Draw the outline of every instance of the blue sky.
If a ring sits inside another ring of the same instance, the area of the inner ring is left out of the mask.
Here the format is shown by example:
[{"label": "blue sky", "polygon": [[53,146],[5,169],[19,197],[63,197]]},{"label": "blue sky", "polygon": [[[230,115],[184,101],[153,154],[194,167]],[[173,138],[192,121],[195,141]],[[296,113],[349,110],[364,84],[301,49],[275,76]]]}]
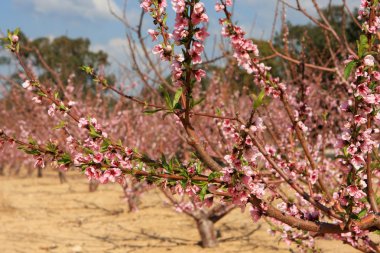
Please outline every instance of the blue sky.
[{"label": "blue sky", "polygon": [[[73,38],[80,37],[85,37],[90,39],[94,50],[104,49],[110,56],[122,61],[125,56],[123,49],[126,46],[124,37],[125,31],[124,25],[109,13],[109,3],[114,11],[121,14],[123,9],[124,0],[0,0],[0,31],[5,33],[7,29],[13,29],[19,26],[25,34],[30,38],[45,37],[57,37],[62,35],[66,35]],[[277,0],[236,0],[235,13],[234,19],[248,31],[252,29],[252,35],[257,38],[262,38],[267,39],[270,35],[274,14],[274,10]],[[209,31],[212,35],[219,33],[220,29],[217,24],[217,15],[213,8],[215,0],[205,0],[211,22]],[[138,0],[127,0],[126,15],[132,23],[138,19],[140,12]],[[308,20],[297,12],[292,10],[288,10],[287,17],[292,23],[304,23]],[[311,0],[300,0],[305,8],[311,10],[312,5]],[[350,7],[359,6],[361,0],[347,0]],[[153,27],[147,15],[143,31]],[[320,6],[326,6],[329,0],[316,0]],[[341,3],[341,0],[333,0],[333,3]],[[289,3],[294,3],[294,0],[288,0]],[[312,15],[316,15],[315,11],[311,11]]]}]

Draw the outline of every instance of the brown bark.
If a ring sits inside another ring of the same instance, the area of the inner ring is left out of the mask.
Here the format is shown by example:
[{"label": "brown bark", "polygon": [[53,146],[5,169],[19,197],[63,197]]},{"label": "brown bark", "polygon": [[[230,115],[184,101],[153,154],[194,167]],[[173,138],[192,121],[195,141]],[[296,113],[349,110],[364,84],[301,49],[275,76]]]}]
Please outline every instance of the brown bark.
[{"label": "brown bark", "polygon": [[206,216],[202,216],[200,217],[194,218],[196,222],[199,234],[200,234],[201,242],[201,246],[204,248],[212,248],[217,246],[217,239],[216,232],[214,228],[214,223]]},{"label": "brown bark", "polygon": [[139,200],[137,196],[132,196],[128,198],[128,204],[129,212],[134,212],[138,211],[138,204]]},{"label": "brown bark", "polygon": [[43,177],[42,168],[39,167],[37,171],[37,176],[38,178],[42,178]]},{"label": "brown bark", "polygon": [[99,185],[100,184],[96,181],[92,180],[89,182],[89,191],[91,192],[95,192],[97,189]]},{"label": "brown bark", "polygon": [[61,185],[62,184],[67,182],[67,179],[65,173],[61,171],[58,171],[58,174]]}]

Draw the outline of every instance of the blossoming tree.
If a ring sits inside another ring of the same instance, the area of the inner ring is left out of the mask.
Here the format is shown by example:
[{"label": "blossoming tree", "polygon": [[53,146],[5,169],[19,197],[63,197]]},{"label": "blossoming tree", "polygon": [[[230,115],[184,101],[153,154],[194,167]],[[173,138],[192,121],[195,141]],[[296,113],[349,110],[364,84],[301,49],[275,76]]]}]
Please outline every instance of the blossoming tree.
[{"label": "blossoming tree", "polygon": [[[356,50],[351,49],[342,36],[333,29],[322,12],[317,12],[321,19],[317,20],[308,14],[297,0],[297,6],[287,5],[302,12],[324,31],[327,49],[331,55],[331,61],[318,65],[318,61],[310,64],[304,56],[299,60],[293,58],[289,52],[284,33],[284,51],[275,54],[299,66],[299,72],[290,66],[288,76],[282,80],[270,74],[270,67],[266,66],[260,56],[258,47],[249,39],[243,29],[234,23],[230,9],[233,4],[233,0],[219,0],[215,6],[215,11],[220,13],[221,34],[229,44],[232,53],[228,55],[228,66],[210,79],[214,82],[221,82],[223,74],[228,72],[235,63],[249,75],[253,83],[262,90],[258,93],[247,92],[231,105],[212,111],[206,100],[215,97],[216,90],[208,89],[204,102],[197,92],[201,84],[212,71],[202,67],[205,40],[208,35],[207,26],[209,19],[204,4],[198,0],[172,0],[171,4],[176,14],[173,30],[167,25],[167,2],[163,0],[143,0],[140,7],[152,17],[154,26],[148,31],[153,41],[160,41],[153,49],[153,54],[159,55],[160,59],[170,65],[171,79],[170,87],[161,89],[162,99],[153,101],[125,94],[117,85],[109,84],[102,74],[87,65],[82,68],[100,87],[119,95],[122,100],[143,108],[146,114],[163,115],[162,119],[181,128],[180,135],[193,150],[193,156],[176,158],[173,154],[169,159],[142,152],[128,143],[128,139],[119,141],[92,115],[84,116],[73,108],[69,101],[42,84],[23,60],[16,31],[8,33],[8,46],[18,60],[25,72],[26,78],[22,86],[36,95],[38,99],[48,101],[51,105],[48,113],[61,113],[65,131],[69,135],[65,142],[52,142],[38,143],[9,135],[6,129],[0,131],[1,142],[13,144],[36,158],[36,166],[41,166],[46,158],[55,161],[63,169],[73,166],[77,167],[91,179],[103,182],[124,182],[128,176],[156,184],[168,193],[187,193],[197,207],[215,202],[235,204],[243,209],[248,206],[254,223],[264,216],[271,225],[272,231],[281,233],[284,241],[297,243],[303,249],[314,249],[314,237],[329,236],[347,243],[364,252],[380,252],[376,236],[380,228],[379,202],[377,196],[379,185],[379,135],[380,73],[378,69],[380,12],[378,0],[362,0],[359,12],[362,34],[358,39]],[[331,50],[333,42],[338,42],[338,53]],[[345,53],[350,54],[345,63],[341,60]],[[318,72],[329,72],[329,76],[321,76]],[[316,10],[320,10],[315,0],[312,0]],[[206,124],[209,128],[199,130],[202,124]],[[203,140],[212,135],[209,142]],[[232,111],[229,106],[239,110]]]}]

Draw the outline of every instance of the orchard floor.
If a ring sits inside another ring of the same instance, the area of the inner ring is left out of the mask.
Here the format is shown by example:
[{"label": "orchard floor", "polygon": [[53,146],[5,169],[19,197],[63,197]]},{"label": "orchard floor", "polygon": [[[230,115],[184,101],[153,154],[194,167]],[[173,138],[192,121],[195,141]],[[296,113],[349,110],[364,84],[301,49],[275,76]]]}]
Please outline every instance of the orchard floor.
[{"label": "orchard floor", "polygon": [[[68,173],[68,183],[60,184],[56,173],[47,172],[44,178],[26,177],[21,176],[15,177],[0,176],[0,253],[33,252],[71,252],[75,253],[88,252],[127,252],[146,253],[179,252],[190,253],[199,252],[204,253],[251,252],[291,252],[284,243],[279,242],[279,238],[268,235],[267,230],[267,225],[263,223],[253,224],[247,212],[241,215],[240,210],[235,210],[217,223],[216,228],[220,231],[219,246],[213,249],[203,249],[198,245],[199,237],[193,220],[185,215],[177,213],[171,207],[164,204],[165,200],[163,195],[156,190],[143,194],[139,212],[128,213],[127,205],[123,202],[121,188],[118,184],[101,185],[96,192],[89,193],[86,177],[75,172]],[[357,252],[350,247],[341,243],[327,240],[318,240],[318,244],[323,252],[344,253]]]}]

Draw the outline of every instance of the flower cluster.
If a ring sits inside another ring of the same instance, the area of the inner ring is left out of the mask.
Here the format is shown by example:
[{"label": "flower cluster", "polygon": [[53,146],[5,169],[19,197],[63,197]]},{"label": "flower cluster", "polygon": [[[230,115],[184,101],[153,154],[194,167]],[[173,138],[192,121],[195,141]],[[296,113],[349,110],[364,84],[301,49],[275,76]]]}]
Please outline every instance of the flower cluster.
[{"label": "flower cluster", "polygon": [[361,0],[361,3],[360,8],[358,12],[359,16],[358,17],[359,20],[365,20],[362,24],[362,26],[363,30],[369,33],[375,34],[379,31],[380,27],[380,16],[378,15],[374,15],[373,18],[373,22],[367,22],[370,18],[371,8],[376,8],[375,13],[379,13],[380,9],[378,5],[373,7],[371,6],[376,4],[372,1],[368,0]]},{"label": "flower cluster", "polygon": [[[158,10],[152,7],[152,1],[144,1],[140,6],[146,11],[150,11],[160,26],[157,30],[149,29],[147,33],[152,37],[152,41],[156,41],[158,36],[161,34],[163,38],[163,43],[154,46],[153,51],[154,54],[159,54],[161,59],[171,61],[172,80],[174,85],[178,87],[183,86],[185,82],[190,82],[185,77],[186,68],[183,64],[190,62],[194,65],[202,63],[202,58],[201,56],[204,50],[204,41],[209,35],[206,30],[208,19],[203,2],[197,1],[194,5],[191,1],[179,0],[171,0],[172,7],[176,14],[175,22],[173,32],[169,33],[162,29],[165,25],[159,16],[163,15],[166,5],[160,5]],[[206,76],[206,72],[201,69],[193,69],[191,72],[197,82],[200,82],[202,78]],[[176,54],[173,50],[173,45],[169,44],[171,39],[173,39],[175,45],[179,46],[183,45],[185,54],[180,53]],[[203,27],[199,27],[202,23]]]}]

